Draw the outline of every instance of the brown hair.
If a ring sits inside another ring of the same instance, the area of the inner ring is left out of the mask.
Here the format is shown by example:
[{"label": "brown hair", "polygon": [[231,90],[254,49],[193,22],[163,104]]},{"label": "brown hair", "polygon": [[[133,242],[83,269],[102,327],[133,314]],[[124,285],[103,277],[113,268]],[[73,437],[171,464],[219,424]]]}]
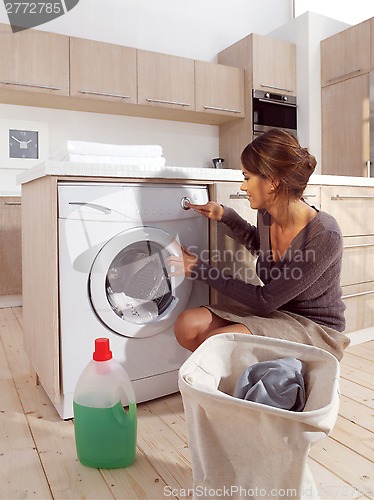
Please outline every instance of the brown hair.
[{"label": "brown hair", "polygon": [[280,129],[273,128],[259,136],[246,146],[241,155],[241,161],[244,169],[254,174],[279,182],[276,193],[277,196],[288,199],[296,199],[301,198],[310,176],[313,172],[317,163],[315,157],[309,153],[307,149],[301,147],[296,137],[290,133]]}]

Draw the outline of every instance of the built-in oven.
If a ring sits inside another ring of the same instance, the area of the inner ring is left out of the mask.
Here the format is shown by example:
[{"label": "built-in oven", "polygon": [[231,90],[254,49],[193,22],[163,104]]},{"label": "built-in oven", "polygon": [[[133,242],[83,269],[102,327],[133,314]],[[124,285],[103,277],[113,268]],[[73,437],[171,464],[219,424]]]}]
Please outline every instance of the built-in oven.
[{"label": "built-in oven", "polygon": [[253,90],[253,138],[272,128],[280,128],[288,131],[296,135],[297,131],[297,101],[296,96],[292,96],[259,90]]}]

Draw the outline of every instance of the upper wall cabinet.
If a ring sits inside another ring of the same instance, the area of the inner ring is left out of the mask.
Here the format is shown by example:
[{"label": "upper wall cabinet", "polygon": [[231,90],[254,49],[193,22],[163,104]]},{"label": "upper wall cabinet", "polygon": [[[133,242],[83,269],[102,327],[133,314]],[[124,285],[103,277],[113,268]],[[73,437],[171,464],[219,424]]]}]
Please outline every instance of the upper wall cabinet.
[{"label": "upper wall cabinet", "polygon": [[166,107],[176,109],[180,109],[195,110],[194,84],[194,60],[180,57],[142,50],[138,50],[138,103],[153,106]]},{"label": "upper wall cabinet", "polygon": [[253,79],[253,88],[271,91],[279,93],[286,93],[290,95],[296,95],[296,45],[291,43],[265,36],[254,34],[252,36]]},{"label": "upper wall cabinet", "polygon": [[239,68],[217,64],[199,61],[195,61],[195,73],[196,111],[211,113],[223,114],[239,118],[244,116],[244,71]]},{"label": "upper wall cabinet", "polygon": [[117,101],[124,101],[128,103],[137,103],[137,58],[136,49],[122,46],[78,38],[70,38],[70,95],[76,97]]},{"label": "upper wall cabinet", "polygon": [[374,65],[371,64],[371,56],[374,63],[374,55],[370,55],[371,29],[372,20],[368,20],[361,23],[336,34],[326,39],[321,42],[321,85],[325,86],[333,84],[343,80],[364,74],[369,72]]},{"label": "upper wall cabinet", "polygon": [[35,30],[27,30],[16,33],[12,33],[10,26],[1,24],[0,29],[1,42],[0,47],[0,89],[5,89],[67,96],[69,92],[69,37]]}]

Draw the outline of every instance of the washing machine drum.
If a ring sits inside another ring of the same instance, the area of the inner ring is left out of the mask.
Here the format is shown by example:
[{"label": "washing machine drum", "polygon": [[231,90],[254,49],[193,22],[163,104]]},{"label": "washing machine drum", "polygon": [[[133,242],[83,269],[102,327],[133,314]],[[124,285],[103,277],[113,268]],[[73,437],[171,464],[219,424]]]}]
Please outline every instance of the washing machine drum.
[{"label": "washing machine drum", "polygon": [[130,337],[147,337],[155,335],[169,327],[175,320],[178,314],[186,307],[191,291],[192,281],[183,275],[170,277],[169,273],[170,267],[167,263],[167,258],[172,255],[181,257],[181,248],[175,237],[158,228],[140,226],[121,232],[106,243],[101,249],[97,255],[90,270],[88,286],[89,295],[92,306],[98,318],[110,329],[116,333]]}]

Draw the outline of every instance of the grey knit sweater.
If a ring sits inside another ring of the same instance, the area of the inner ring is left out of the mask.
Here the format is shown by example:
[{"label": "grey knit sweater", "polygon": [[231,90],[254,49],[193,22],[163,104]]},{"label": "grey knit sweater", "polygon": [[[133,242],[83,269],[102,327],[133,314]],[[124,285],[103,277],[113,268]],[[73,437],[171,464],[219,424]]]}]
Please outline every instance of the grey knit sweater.
[{"label": "grey knit sweater", "polygon": [[335,219],[327,213],[320,211],[294,238],[284,256],[277,262],[273,261],[270,240],[270,214],[265,211],[258,211],[257,227],[250,224],[230,208],[224,206],[224,213],[221,221],[231,229],[234,238],[241,243],[257,257],[256,272],[264,285],[253,285],[232,277],[217,274],[208,263],[200,261],[194,266],[193,277],[206,282],[210,286],[229,297],[247,306],[250,313],[267,317],[272,311],[283,310],[301,315],[323,326],[327,326],[340,332],[344,331],[345,325],[344,312],[345,306],[342,300],[342,293],[340,282],[343,242],[341,231]]}]

